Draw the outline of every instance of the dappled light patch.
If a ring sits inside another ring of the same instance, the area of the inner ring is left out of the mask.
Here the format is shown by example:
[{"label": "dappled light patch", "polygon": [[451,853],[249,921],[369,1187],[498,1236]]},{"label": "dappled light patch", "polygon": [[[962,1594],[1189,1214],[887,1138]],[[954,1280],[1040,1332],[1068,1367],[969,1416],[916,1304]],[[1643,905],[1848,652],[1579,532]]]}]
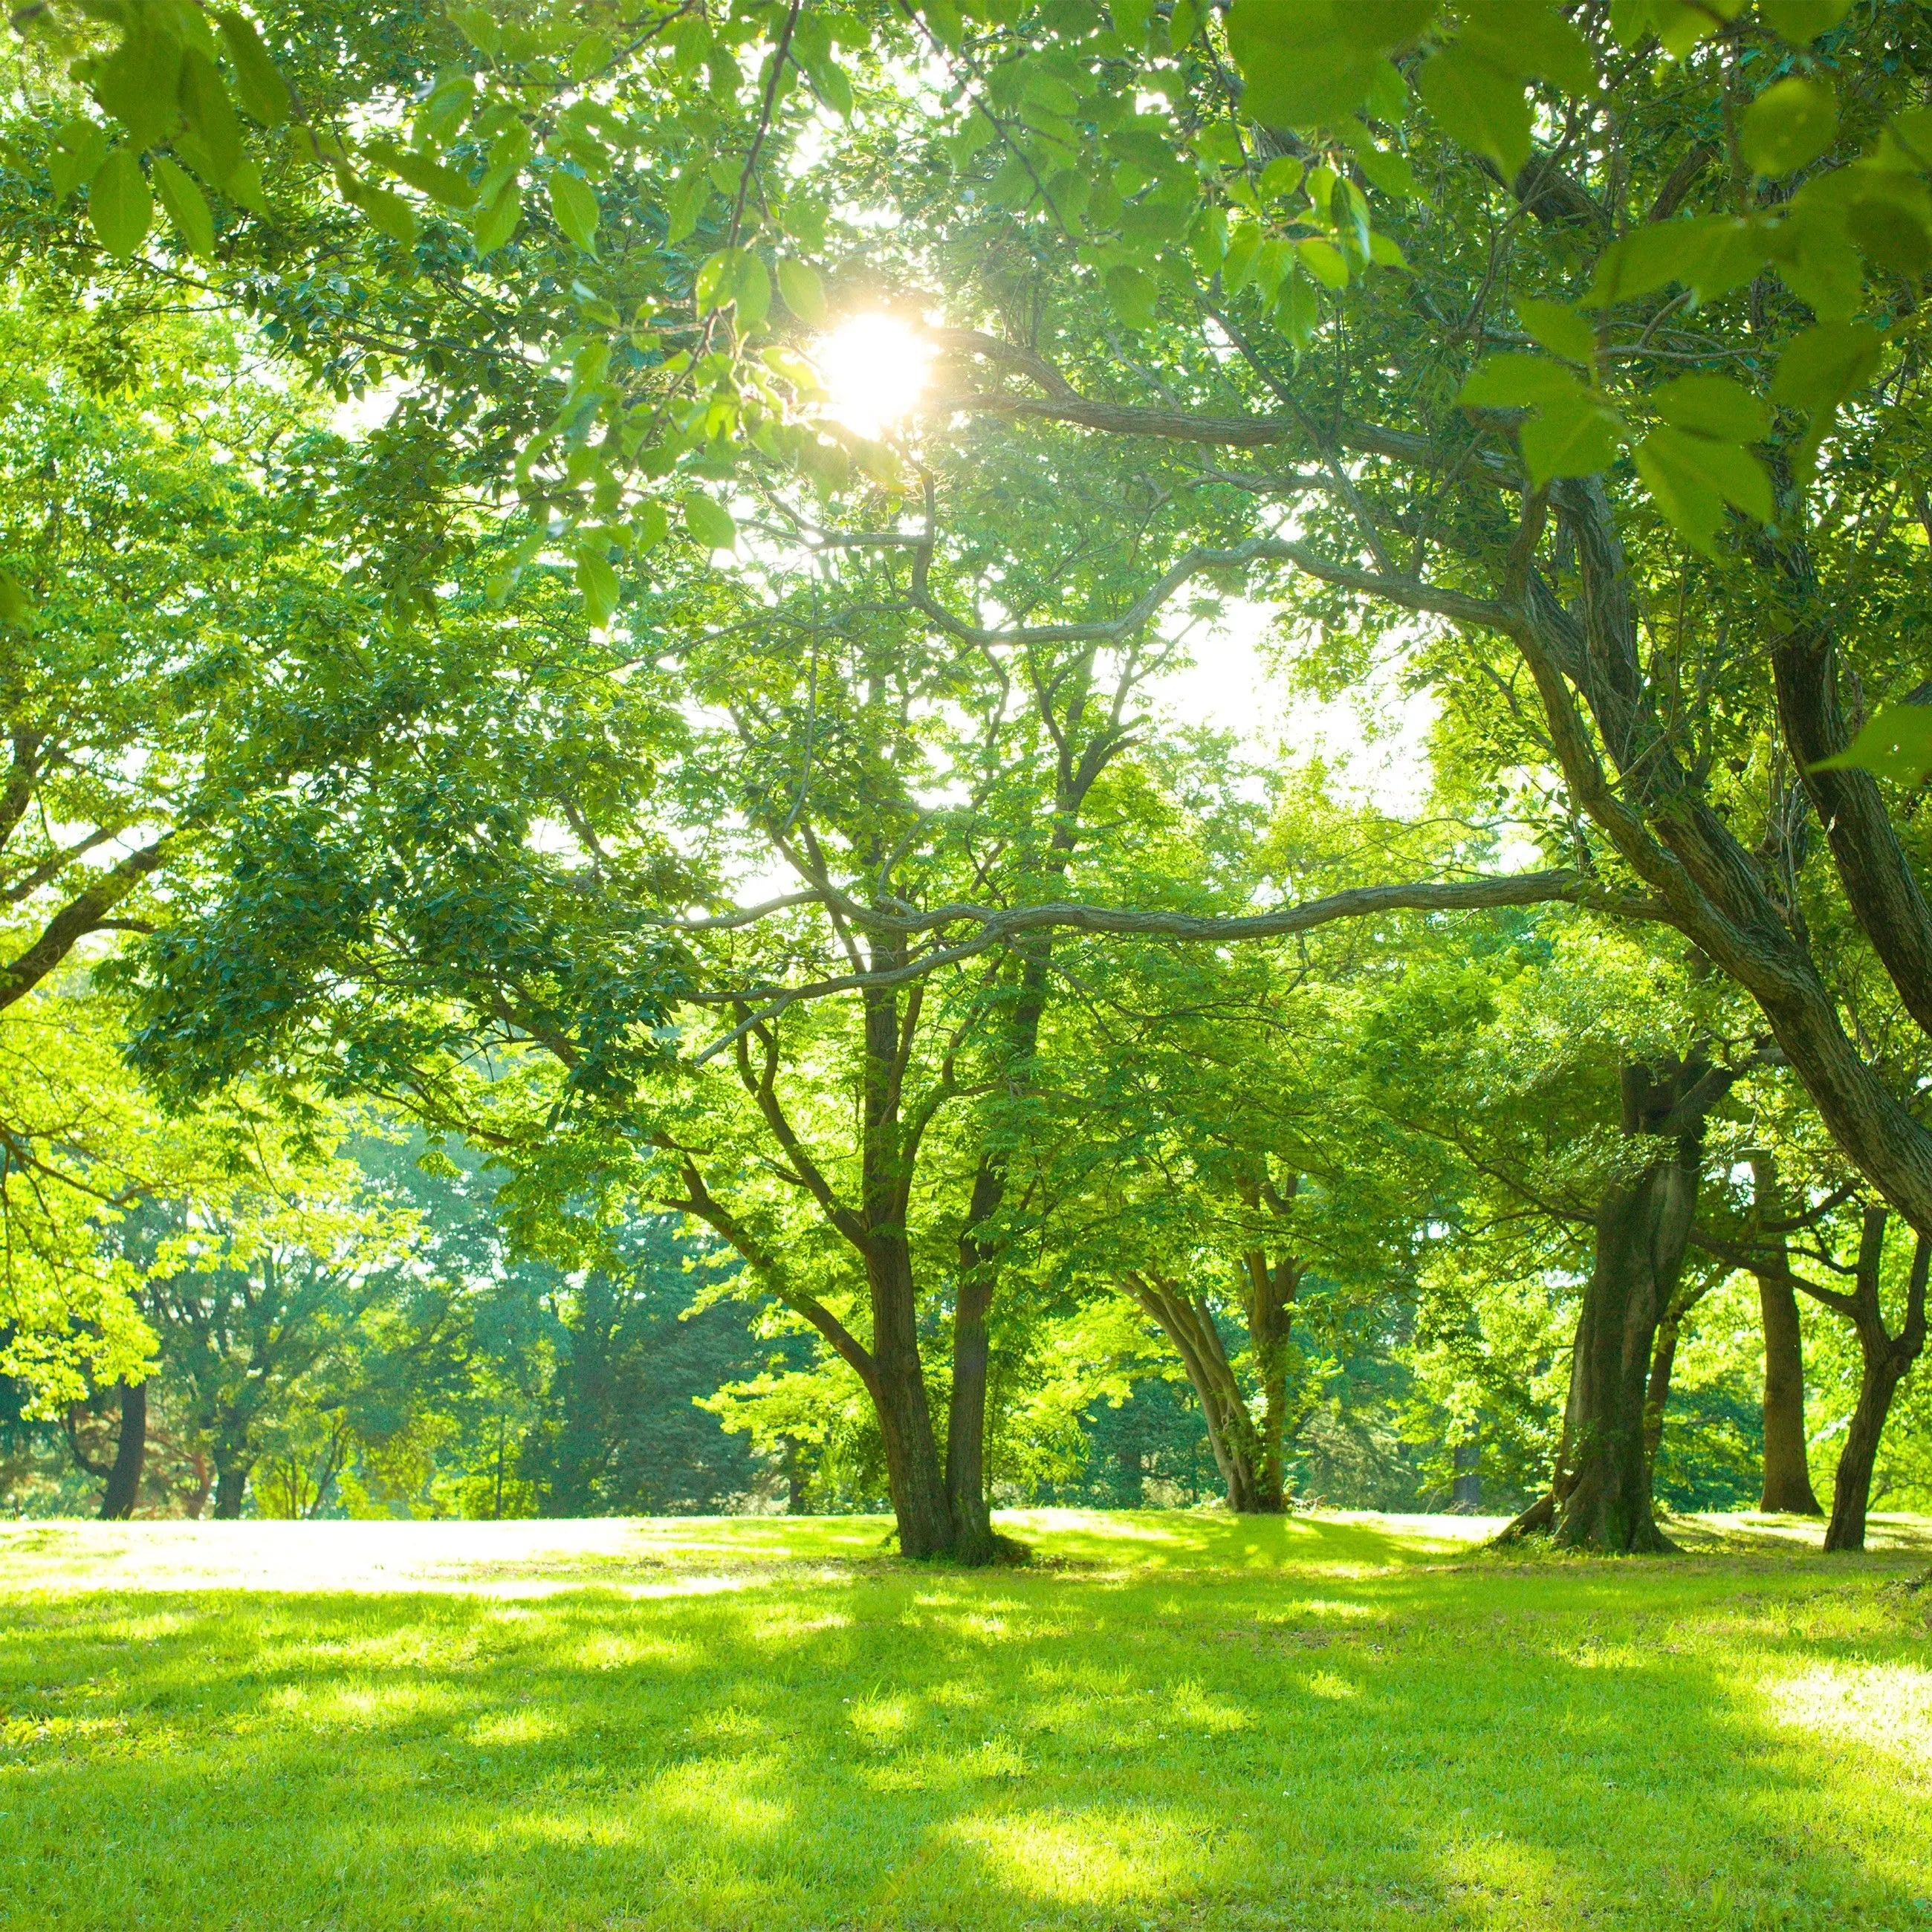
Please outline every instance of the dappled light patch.
[{"label": "dappled light patch", "polygon": [[284,1686],[263,1701],[267,1709],[316,1729],[373,1731],[448,1718],[460,1708],[458,1695],[437,1686],[406,1681],[382,1680],[337,1684],[297,1684]]},{"label": "dappled light patch", "polygon": [[1922,1779],[1932,1778],[1932,1672],[1922,1666],[1902,1663],[1871,1664],[1846,1660],[1822,1664],[1793,1677],[1769,1682],[1764,1690],[1766,1706],[1780,1722],[1843,1744],[1888,1756]]},{"label": "dappled light patch", "polygon": [[1333,1702],[1345,1702],[1360,1697],[1360,1684],[1331,1670],[1323,1670],[1312,1672],[1302,1680],[1303,1688],[1310,1696]]},{"label": "dappled light patch", "polygon": [[496,1712],[478,1718],[470,1727],[466,1736],[470,1742],[481,1748],[511,1748],[536,1744],[560,1734],[565,1727],[552,1714],[544,1711],[523,1709]]},{"label": "dappled light patch", "polygon": [[1186,1822],[1168,1816],[1150,1825],[1145,1817],[1112,1809],[1066,1814],[1034,1810],[1014,1817],[970,1819],[958,1825],[947,1834],[955,1844],[973,1848],[984,1859],[989,1880],[1025,1899],[1078,1908],[1124,1906],[1159,1900],[1191,1870],[1203,1836],[1215,1828],[1204,1819],[1190,1830]]}]

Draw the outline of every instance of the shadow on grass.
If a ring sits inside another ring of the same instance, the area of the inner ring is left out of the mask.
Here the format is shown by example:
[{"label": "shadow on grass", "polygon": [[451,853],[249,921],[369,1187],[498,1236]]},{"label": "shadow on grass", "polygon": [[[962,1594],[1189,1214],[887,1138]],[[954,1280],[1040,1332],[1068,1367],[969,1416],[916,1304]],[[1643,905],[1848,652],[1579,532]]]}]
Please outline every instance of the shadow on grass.
[{"label": "shadow on grass", "polygon": [[[1932,1719],[1920,1604],[1868,1570],[1810,1562],[1389,1569],[1348,1524],[1236,1528],[1220,1574],[1132,1578],[904,1571],[789,1578],[722,1594],[637,1600],[591,1593],[516,1604],[457,1596],[246,1594],[11,1598],[0,1610],[0,1924],[9,1927],[1691,1927],[1932,1926],[1922,1906]],[[1326,1575],[1236,1574],[1309,1547],[1328,1551]]]}]

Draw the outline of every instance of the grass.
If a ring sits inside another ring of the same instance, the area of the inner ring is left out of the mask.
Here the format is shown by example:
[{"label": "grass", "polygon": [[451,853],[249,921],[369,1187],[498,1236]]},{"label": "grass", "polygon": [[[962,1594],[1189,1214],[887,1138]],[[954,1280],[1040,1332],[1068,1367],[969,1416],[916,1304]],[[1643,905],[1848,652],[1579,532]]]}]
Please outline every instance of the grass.
[{"label": "grass", "polygon": [[1004,1520],[1037,1560],[990,1575],[900,1565],[884,1555],[878,1520],[472,1525],[0,1525],[0,1927],[226,1928],[1932,1928],[1932,1592],[1912,1588],[1932,1553],[1928,1526],[1894,1520],[1874,1555],[1826,1560],[1795,1526],[1736,1518],[1681,1526],[1694,1549],[1678,1559],[1505,1561],[1477,1549],[1467,1520],[1318,1516],[1252,1525],[1196,1514],[1026,1513]]}]

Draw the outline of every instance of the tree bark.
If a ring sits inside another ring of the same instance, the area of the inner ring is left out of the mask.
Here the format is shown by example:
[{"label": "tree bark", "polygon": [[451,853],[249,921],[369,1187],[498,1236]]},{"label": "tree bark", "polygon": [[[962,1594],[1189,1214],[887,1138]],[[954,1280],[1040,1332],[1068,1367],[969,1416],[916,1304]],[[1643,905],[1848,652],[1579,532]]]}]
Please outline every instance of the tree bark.
[{"label": "tree bark", "polygon": [[1709,1068],[1696,1061],[1624,1067],[1622,1075],[1623,1128],[1625,1136],[1668,1135],[1676,1142],[1634,1178],[1608,1187],[1598,1210],[1594,1264],[1579,1318],[1565,1424],[1567,1460],[1553,1484],[1555,1539],[1563,1546],[1620,1554],[1671,1549],[1653,1518],[1647,1412],[1655,1340],[1682,1268],[1695,1207],[1701,1161],[1701,1110],[1687,1120],[1674,1117],[1697,1095]]},{"label": "tree bark", "polygon": [[991,1562],[996,1552],[986,1483],[985,1455],[990,1363],[989,1313],[996,1282],[990,1256],[968,1271],[964,1256],[970,1239],[962,1238],[962,1264],[955,1306],[952,1387],[949,1398],[945,1482],[954,1525],[956,1556],[964,1564]]},{"label": "tree bark", "polygon": [[1472,1514],[1480,1512],[1482,1503],[1480,1430],[1473,1424],[1467,1432],[1454,1443],[1451,1450],[1452,1467],[1451,1509],[1456,1513]]},{"label": "tree bark", "polygon": [[[1242,1256],[1246,1320],[1261,1388],[1260,1458],[1255,1508],[1262,1513],[1284,1514],[1286,1506],[1284,1454],[1288,1406],[1288,1374],[1295,1304],[1304,1268],[1300,1258],[1282,1252],[1271,1262],[1265,1247],[1256,1246]],[[1286,1229],[1299,1190],[1300,1175],[1289,1174],[1278,1189],[1264,1173],[1246,1178],[1240,1190],[1251,1210],[1265,1206]]]},{"label": "tree bark", "polygon": [[1128,1274],[1127,1282],[1137,1301],[1174,1343],[1200,1401],[1212,1450],[1224,1484],[1228,1508],[1234,1514],[1282,1514],[1284,1505],[1278,1480],[1270,1492],[1266,1451],[1205,1301],[1187,1298],[1176,1283],[1150,1273]]},{"label": "tree bark", "polygon": [[[1795,1292],[1787,1279],[1759,1272],[1757,1280],[1765,1353],[1762,1402],[1764,1437],[1763,1480],[1760,1507],[1763,1511],[1817,1516],[1822,1514],[1810,1480],[1804,1420],[1804,1388],[1800,1322]],[[1754,1206],[1758,1242],[1773,1255],[1780,1270],[1789,1271],[1785,1236],[1766,1224],[1776,1222],[1783,1212],[1774,1163],[1768,1154],[1753,1159]]]},{"label": "tree bark", "polygon": [[1799,1316],[1794,1292],[1783,1281],[1758,1277],[1765,1352],[1762,1406],[1765,1441],[1762,1486],[1760,1508],[1765,1511],[1817,1516],[1822,1513],[1811,1482],[1804,1418],[1805,1396]]},{"label": "tree bark", "polygon": [[122,1383],[119,1386],[120,1424],[115,1459],[109,1472],[98,1520],[104,1521],[124,1520],[130,1518],[136,1502],[145,1461],[148,1401],[146,1383]]},{"label": "tree bark", "polygon": [[1872,1480],[1882,1431],[1903,1370],[1894,1370],[1882,1354],[1867,1353],[1857,1402],[1838,1466],[1834,1480],[1832,1509],[1823,1544],[1827,1552],[1857,1552],[1864,1550]]},{"label": "tree bark", "polygon": [[1918,1236],[1908,1290],[1906,1320],[1899,1335],[1891,1335],[1884,1321],[1880,1289],[1887,1210],[1869,1207],[1864,1214],[1855,1290],[1846,1309],[1858,1334],[1863,1362],[1859,1394],[1834,1478],[1833,1506],[1823,1544],[1827,1552],[1856,1552],[1864,1550],[1872,1479],[1882,1432],[1897,1388],[1922,1351],[1926,1336],[1926,1294],[1928,1264],[1932,1264],[1932,1238]]},{"label": "tree bark", "polygon": [[877,1372],[876,1400],[902,1556],[920,1559],[954,1552],[957,1530],[936,1442],[916,1333],[916,1291],[909,1249],[903,1235],[874,1234],[868,1242],[866,1262],[873,1319],[872,1355]]},{"label": "tree bark", "polygon": [[250,1468],[246,1462],[235,1462],[219,1463],[214,1488],[214,1520],[236,1520],[242,1514]]}]

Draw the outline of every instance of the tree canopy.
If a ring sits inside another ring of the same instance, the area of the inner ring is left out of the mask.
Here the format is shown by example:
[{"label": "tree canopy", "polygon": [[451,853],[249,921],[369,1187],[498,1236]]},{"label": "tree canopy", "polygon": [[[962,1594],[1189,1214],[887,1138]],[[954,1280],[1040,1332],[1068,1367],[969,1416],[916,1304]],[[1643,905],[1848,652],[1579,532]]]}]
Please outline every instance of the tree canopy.
[{"label": "tree canopy", "polygon": [[[1648,1548],[1679,1352],[1748,1280],[1762,1296],[1764,1458],[1804,1498],[1799,1294],[1858,1361],[1831,1537],[1856,1543],[1894,1395],[1923,1346],[1932,1138],[1924,1113],[1932,956],[1919,789],[1932,759],[1918,622],[1932,538],[1922,391],[1932,136],[1922,9],[1890,0],[1502,0],[886,6],[806,0],[351,10],[51,3],[25,12],[1,184],[20,331],[0,592],[14,680],[14,1001],[82,965],[172,1118],[211,1119],[239,1094],[295,1123],[360,1106],[497,1162],[491,1211],[516,1252],[581,1276],[568,1307],[608,1340],[639,1229],[680,1216],[704,1300],[762,1297],[780,1352],[712,1398],[766,1453],[884,1472],[906,1552],[988,1558],[998,1469],[1061,1466],[1022,1448],[1178,1357],[1235,1507],[1280,1508],[1300,1438],[1388,1368],[1376,1413],[1454,1473],[1500,1457],[1535,1529],[1594,1548]],[[1413,810],[1365,802],[1304,758],[1180,727],[1173,680],[1252,614],[1305,701],[1426,698]],[[61,1315],[96,1387],[139,1377],[136,1328],[70,1295]],[[117,1156],[44,1127],[22,1138],[91,1175]],[[519,1480],[568,1486],[534,1448]]]}]

